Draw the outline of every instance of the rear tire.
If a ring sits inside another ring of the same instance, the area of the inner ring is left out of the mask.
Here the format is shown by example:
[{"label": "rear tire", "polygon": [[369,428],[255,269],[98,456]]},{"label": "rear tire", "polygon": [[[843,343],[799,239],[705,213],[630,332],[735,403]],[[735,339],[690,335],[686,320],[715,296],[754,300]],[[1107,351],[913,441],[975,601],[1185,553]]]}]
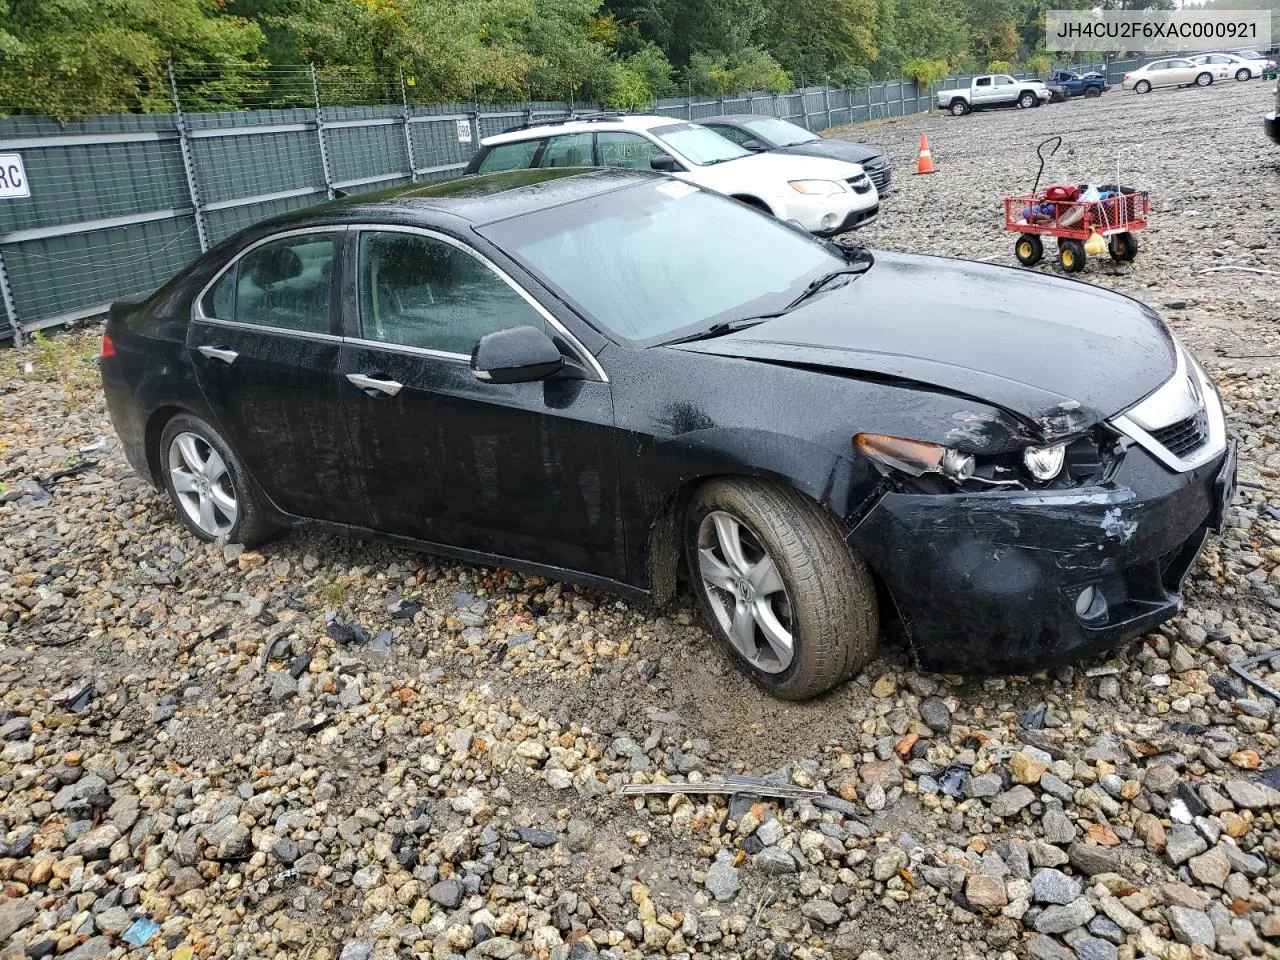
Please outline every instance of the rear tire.
[{"label": "rear tire", "polygon": [[784,699],[803,700],[826,691],[866,665],[876,650],[879,620],[875,586],[865,563],[849,549],[833,516],[794,489],[754,479],[738,478],[710,481],[695,492],[686,514],[685,543],[688,567],[706,623],[738,667],[767,692]]},{"label": "rear tire", "polygon": [[1213,78],[1211,73],[1207,72],[1199,73],[1195,80],[1195,84],[1200,87],[1207,87],[1213,83]]},{"label": "rear tire", "polygon": [[1015,242],[1015,256],[1022,265],[1032,267],[1038,264],[1043,258],[1044,253],[1043,244],[1040,237],[1032,234],[1024,234]]},{"label": "rear tire", "polygon": [[1112,259],[1117,262],[1128,263],[1135,259],[1139,250],[1138,240],[1134,234],[1127,232],[1112,235],[1109,239],[1108,244],[1109,252]]},{"label": "rear tire", "polygon": [[953,116],[964,116],[970,112],[970,106],[966,101],[958,99],[953,101],[950,107],[950,111]]},{"label": "rear tire", "polygon": [[251,546],[267,538],[273,530],[264,506],[258,498],[243,463],[213,427],[198,417],[180,413],[168,421],[161,434],[159,460],[165,488],[183,524],[200,539],[211,542],[217,540]]},{"label": "rear tire", "polygon": [[1152,88],[1152,86],[1150,82],[1146,80],[1140,80],[1135,84],[1134,89],[1135,93],[1144,94],[1150,92]]},{"label": "rear tire", "polygon": [[1087,87],[1084,92],[1083,96],[1087,98],[1095,98],[1100,96],[1102,91],[1096,87]]},{"label": "rear tire", "polygon": [[1244,82],[1252,79],[1252,74],[1250,68],[1241,68],[1236,72],[1235,77],[1238,82]]},{"label": "rear tire", "polygon": [[1064,272],[1071,273],[1080,272],[1084,268],[1087,257],[1082,243],[1078,240],[1067,239],[1058,241],[1058,261]]}]

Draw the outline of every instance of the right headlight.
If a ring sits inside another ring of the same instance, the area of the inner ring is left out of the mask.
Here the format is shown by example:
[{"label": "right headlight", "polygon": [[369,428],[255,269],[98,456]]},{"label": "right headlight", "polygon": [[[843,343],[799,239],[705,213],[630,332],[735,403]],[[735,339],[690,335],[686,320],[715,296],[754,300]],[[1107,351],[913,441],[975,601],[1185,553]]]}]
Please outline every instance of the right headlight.
[{"label": "right headlight", "polygon": [[828,196],[840,193],[846,192],[844,185],[838,181],[824,180],[794,180],[788,182],[793,190],[806,195],[819,196]]},{"label": "right headlight", "polygon": [[1027,447],[1023,452],[1023,463],[1029,473],[1038,481],[1045,482],[1052,480],[1060,473],[1065,462],[1066,448],[1065,442],[1050,446],[1038,447]]}]

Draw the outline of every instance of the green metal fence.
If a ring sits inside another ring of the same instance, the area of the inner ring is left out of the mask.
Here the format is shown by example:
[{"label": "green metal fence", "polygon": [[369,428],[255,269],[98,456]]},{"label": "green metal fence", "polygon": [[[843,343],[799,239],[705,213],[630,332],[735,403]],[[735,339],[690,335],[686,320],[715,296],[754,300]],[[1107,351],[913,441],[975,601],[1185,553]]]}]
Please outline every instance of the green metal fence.
[{"label": "green metal fence", "polygon": [[[0,121],[0,155],[18,155],[25,170],[29,197],[0,197],[0,295],[7,324],[0,324],[0,337],[18,340],[35,330],[103,313],[112,300],[153,291],[210,246],[252,223],[336,195],[457,176],[476,150],[480,139],[529,120],[560,117],[592,105],[557,102],[418,106],[410,102],[401,83],[401,102],[361,106],[328,106],[310,68],[305,69],[314,105],[294,105],[232,112],[184,113],[176,82],[174,114],[98,116],[64,123],[46,117],[14,117]],[[930,91],[904,79],[853,90],[815,85],[784,94],[755,93],[732,97],[689,97],[658,101],[653,112],[695,120],[722,113],[755,113],[787,118],[816,131],[844,123],[910,114],[931,109]],[[306,96],[290,96],[289,104],[305,103]],[[968,78],[951,78],[943,86],[968,82]],[[361,93],[344,88],[345,100]]]}]

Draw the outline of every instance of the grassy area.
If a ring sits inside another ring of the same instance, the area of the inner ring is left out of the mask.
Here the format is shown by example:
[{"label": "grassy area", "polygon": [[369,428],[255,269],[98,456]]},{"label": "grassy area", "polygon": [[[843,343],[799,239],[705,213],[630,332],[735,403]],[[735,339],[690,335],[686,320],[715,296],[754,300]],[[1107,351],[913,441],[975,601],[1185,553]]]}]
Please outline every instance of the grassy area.
[{"label": "grassy area", "polygon": [[94,402],[100,391],[100,378],[97,362],[99,342],[97,337],[89,333],[64,333],[51,336],[36,331],[28,345],[9,354],[7,365],[17,379],[22,380],[62,384],[69,407],[79,407]]}]

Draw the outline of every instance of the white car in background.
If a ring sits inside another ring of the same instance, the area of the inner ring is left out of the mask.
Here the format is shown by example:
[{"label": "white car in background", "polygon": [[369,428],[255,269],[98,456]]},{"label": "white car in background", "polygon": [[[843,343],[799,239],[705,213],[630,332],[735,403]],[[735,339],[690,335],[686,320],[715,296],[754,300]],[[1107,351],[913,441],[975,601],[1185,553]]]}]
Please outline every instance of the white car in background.
[{"label": "white car in background", "polygon": [[1138,93],[1146,93],[1156,87],[1194,85],[1207,88],[1216,79],[1224,79],[1229,76],[1226,65],[1196,64],[1189,58],[1167,58],[1148,63],[1137,69],[1124,75],[1121,86],[1125,89],[1131,89]]},{"label": "white car in background", "polygon": [[1197,55],[1190,58],[1193,62],[1225,67],[1227,75],[1234,76],[1237,81],[1245,81],[1262,77],[1265,71],[1276,66],[1275,61],[1253,51],[1243,51],[1239,54],[1225,53],[1209,53]]},{"label": "white car in background", "polygon": [[878,190],[859,164],[834,159],[776,153],[753,153],[709,129],[688,121],[653,115],[587,114],[563,121],[539,122],[486,138],[465,172],[483,174],[518,169],[575,166],[655,170],[735,198],[823,237],[862,228],[876,219],[879,208]]}]

